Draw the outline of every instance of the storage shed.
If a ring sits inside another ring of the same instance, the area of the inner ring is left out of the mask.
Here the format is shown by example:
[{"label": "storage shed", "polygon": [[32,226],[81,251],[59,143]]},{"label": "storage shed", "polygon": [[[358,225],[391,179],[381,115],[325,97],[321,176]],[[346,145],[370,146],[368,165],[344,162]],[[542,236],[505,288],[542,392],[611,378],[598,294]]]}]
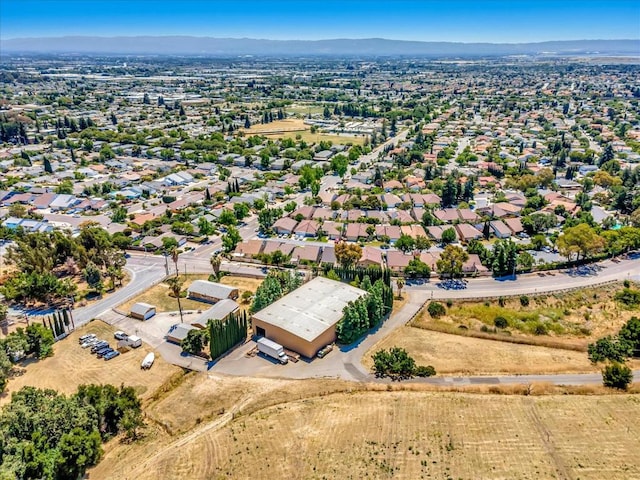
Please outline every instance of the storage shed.
[{"label": "storage shed", "polygon": [[195,320],[190,324],[200,329],[205,329],[209,320],[225,320],[233,313],[239,310],[239,305],[234,300],[228,299],[222,299],[213,306],[205,311]]},{"label": "storage shed", "polygon": [[130,317],[138,319],[145,321],[151,318],[156,315],[156,310],[155,306],[142,302],[138,302],[133,305],[130,310]]},{"label": "storage shed", "polygon": [[195,327],[189,324],[180,323],[172,326],[166,336],[167,341],[174,343],[181,344],[183,340],[187,337],[189,331],[197,329]]},{"label": "storage shed", "polygon": [[321,277],[317,277],[253,315],[252,320],[253,329],[256,336],[263,336],[275,341],[288,349],[297,352],[306,357],[311,358],[324,346],[335,341],[336,337],[335,326],[343,317],[343,309],[349,303],[367,294],[365,291],[340,282]]},{"label": "storage shed", "polygon": [[239,295],[238,289],[234,287],[208,281],[204,280],[195,280],[187,290],[189,299],[192,299],[210,303],[215,303],[223,299],[237,299]]}]

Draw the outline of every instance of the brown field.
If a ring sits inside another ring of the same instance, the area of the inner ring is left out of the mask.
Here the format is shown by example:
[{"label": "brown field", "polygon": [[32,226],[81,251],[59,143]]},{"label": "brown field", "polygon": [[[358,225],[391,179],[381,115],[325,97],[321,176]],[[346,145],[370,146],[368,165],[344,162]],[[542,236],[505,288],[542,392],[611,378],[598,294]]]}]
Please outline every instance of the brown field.
[{"label": "brown field", "polygon": [[312,134],[309,126],[305,124],[303,119],[288,119],[275,121],[268,124],[256,124],[252,126],[247,130],[244,130],[245,135],[263,135],[269,138],[277,139],[282,138],[290,138],[296,140],[296,136],[300,135],[301,139],[310,144],[322,141],[330,141],[334,144],[364,144],[365,136],[355,136],[318,133]]},{"label": "brown field", "polygon": [[[152,287],[138,296],[126,302],[118,307],[119,310],[128,313],[132,305],[138,302],[148,303],[156,307],[157,312],[172,312],[178,310],[177,301],[175,298],[169,295],[169,289],[168,284],[161,283]],[[241,296],[244,291],[248,290],[254,293],[262,281],[261,279],[256,279],[227,275],[221,278],[220,283],[237,287]],[[211,307],[208,304],[186,298],[182,298],[181,303],[183,310],[203,310]],[[185,281],[182,289],[187,289],[194,280],[208,280],[209,274],[189,274],[181,276]]]},{"label": "brown field", "polygon": [[10,401],[10,393],[28,385],[40,388],[50,388],[68,394],[74,392],[79,385],[92,383],[134,386],[143,399],[155,392],[169,377],[183,370],[167,363],[158,354],[152,369],[144,371],[140,369],[140,362],[150,350],[146,345],[136,349],[132,349],[107,362],[92,355],[88,349],[82,349],[78,343],[78,338],[85,333],[93,333],[110,342],[113,346],[117,343],[113,338],[115,328],[101,321],[97,320],[72,333],[69,337],[55,344],[53,356],[40,361],[29,361],[25,367],[22,375],[11,378],[4,393],[0,398],[0,404]]},{"label": "brown field", "polygon": [[[541,478],[582,479],[627,479],[640,477],[640,462],[637,453],[640,443],[640,399],[633,395],[558,395],[536,396],[406,391],[347,391],[345,385],[332,384],[330,380],[294,382],[198,377],[188,378],[177,390],[207,396],[194,405],[182,395],[169,396],[150,406],[151,415],[173,411],[169,405],[184,404],[180,408],[189,415],[176,421],[191,423],[196,415],[203,415],[190,432],[173,436],[162,428],[151,428],[146,439],[137,444],[110,443],[103,461],[90,472],[89,478],[155,479],[160,478],[216,479],[235,478],[350,479],[373,478],[537,479]],[[229,411],[230,396],[238,399],[236,406]],[[252,403],[252,400],[274,402],[271,406]],[[278,404],[284,387],[288,400]],[[227,390],[235,380],[241,383],[233,390]],[[216,408],[217,414],[207,417]],[[299,394],[308,398],[296,399]]]},{"label": "brown field", "polygon": [[370,349],[363,358],[363,364],[370,369],[372,365],[371,354],[380,349],[398,346],[406,349],[419,365],[433,365],[439,375],[483,375],[506,374],[531,374],[581,372],[591,372],[598,371],[600,367],[594,367],[589,361],[585,352],[509,343],[475,338],[438,332],[408,326],[404,326],[397,329]]}]

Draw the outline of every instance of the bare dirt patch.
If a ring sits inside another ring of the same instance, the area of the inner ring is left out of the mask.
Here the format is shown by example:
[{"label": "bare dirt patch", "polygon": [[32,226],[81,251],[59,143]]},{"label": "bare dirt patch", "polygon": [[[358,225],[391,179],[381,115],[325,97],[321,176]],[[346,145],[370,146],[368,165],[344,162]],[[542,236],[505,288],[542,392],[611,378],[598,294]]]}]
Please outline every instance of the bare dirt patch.
[{"label": "bare dirt patch", "polygon": [[10,394],[27,385],[42,388],[50,388],[66,394],[74,392],[79,385],[93,383],[133,386],[143,399],[149,396],[172,375],[183,370],[167,363],[157,354],[153,367],[149,370],[141,370],[140,363],[150,350],[146,344],[139,348],[130,350],[109,361],[105,361],[90,353],[89,349],[82,349],[77,340],[83,334],[94,333],[115,347],[118,342],[112,337],[116,328],[97,320],[74,332],[67,338],[54,344],[54,356],[38,361],[31,361],[24,369],[24,373],[10,380],[0,402],[4,403],[10,400]]}]

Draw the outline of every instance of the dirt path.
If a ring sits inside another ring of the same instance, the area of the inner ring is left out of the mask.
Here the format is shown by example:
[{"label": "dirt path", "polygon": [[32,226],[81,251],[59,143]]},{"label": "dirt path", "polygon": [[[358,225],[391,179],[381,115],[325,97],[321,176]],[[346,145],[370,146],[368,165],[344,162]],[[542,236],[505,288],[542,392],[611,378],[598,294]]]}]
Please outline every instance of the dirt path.
[{"label": "dirt path", "polygon": [[531,418],[540,436],[541,440],[548,455],[552,461],[557,473],[557,478],[564,480],[573,480],[573,476],[570,472],[561,456],[558,454],[557,449],[554,443],[552,435],[540,417],[536,403],[531,400],[529,403]]}]

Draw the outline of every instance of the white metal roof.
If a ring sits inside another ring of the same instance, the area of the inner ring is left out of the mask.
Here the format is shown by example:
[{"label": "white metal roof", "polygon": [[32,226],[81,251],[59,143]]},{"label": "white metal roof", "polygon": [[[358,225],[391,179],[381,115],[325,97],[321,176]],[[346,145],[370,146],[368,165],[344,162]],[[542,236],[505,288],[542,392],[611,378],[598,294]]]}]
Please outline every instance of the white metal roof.
[{"label": "white metal roof", "polygon": [[329,328],[342,319],[344,307],[350,302],[354,301],[368,292],[349,285],[322,277],[317,277],[257,313],[253,317],[266,323],[283,329],[307,341],[312,341]]}]

